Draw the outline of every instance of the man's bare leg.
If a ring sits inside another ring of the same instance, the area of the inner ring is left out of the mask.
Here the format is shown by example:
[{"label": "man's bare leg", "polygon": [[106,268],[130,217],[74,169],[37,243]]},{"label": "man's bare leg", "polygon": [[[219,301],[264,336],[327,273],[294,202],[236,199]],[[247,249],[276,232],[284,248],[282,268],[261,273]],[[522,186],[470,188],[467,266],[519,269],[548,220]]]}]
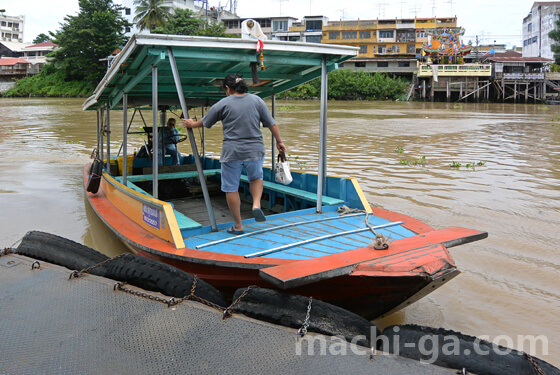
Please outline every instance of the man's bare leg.
[{"label": "man's bare leg", "polygon": [[240,197],[238,192],[226,192],[226,198],[229,209],[233,216],[234,220],[234,230],[239,231],[243,231],[244,229],[242,224],[241,213],[240,211],[241,207],[241,202]]}]

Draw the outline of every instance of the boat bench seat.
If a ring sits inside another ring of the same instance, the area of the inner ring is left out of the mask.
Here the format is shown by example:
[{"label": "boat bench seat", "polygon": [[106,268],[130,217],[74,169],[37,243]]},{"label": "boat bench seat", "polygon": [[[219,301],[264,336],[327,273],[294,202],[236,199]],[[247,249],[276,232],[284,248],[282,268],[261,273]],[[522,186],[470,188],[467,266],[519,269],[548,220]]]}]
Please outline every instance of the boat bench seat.
[{"label": "boat bench seat", "polygon": [[[198,173],[195,169],[195,171],[188,171],[168,173],[164,173],[158,174],[158,180],[178,179],[187,178],[198,177]],[[152,181],[154,176],[151,174],[146,174],[144,175],[135,175],[127,176],[127,181],[133,182],[137,182]],[[208,170],[204,170],[203,172],[205,176],[210,176],[220,174],[220,169],[210,169]],[[121,179],[122,182],[122,176]]]},{"label": "boat bench seat", "polygon": [[[283,194],[287,197],[293,197],[312,202],[316,203],[318,198],[316,193],[310,192],[281,184],[268,181],[263,181],[263,186],[265,190],[268,190]],[[322,198],[322,204],[328,206],[332,205],[336,205],[345,203],[344,200],[323,195]],[[241,182],[249,183],[247,175],[241,175]],[[286,205],[289,202],[285,202]]]}]

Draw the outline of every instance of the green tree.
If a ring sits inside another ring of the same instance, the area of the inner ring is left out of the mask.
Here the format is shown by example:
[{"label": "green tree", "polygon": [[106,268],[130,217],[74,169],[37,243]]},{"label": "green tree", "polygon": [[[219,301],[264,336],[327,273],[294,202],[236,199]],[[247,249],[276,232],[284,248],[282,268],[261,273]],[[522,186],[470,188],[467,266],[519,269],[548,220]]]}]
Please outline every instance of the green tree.
[{"label": "green tree", "polygon": [[134,5],[136,5],[136,13],[134,21],[141,31],[147,29],[151,31],[157,28],[165,27],[166,24],[171,15],[172,9],[171,7],[164,5],[164,0],[134,0]]},{"label": "green tree", "polygon": [[51,38],[47,35],[43,33],[40,33],[33,41],[34,44],[37,44],[45,42],[51,40]]},{"label": "green tree", "polygon": [[88,83],[95,84],[102,78],[106,71],[106,63],[100,61],[108,56],[117,48],[122,48],[126,41],[124,33],[126,27],[131,26],[121,15],[122,6],[117,6],[110,0],[79,0],[79,13],[74,16],[67,16],[58,31],[53,34],[53,40],[60,48],[51,54],[53,58],[52,62],[56,70],[64,71],[66,80],[84,80]]},{"label": "green tree", "polygon": [[555,63],[560,65],[560,19],[555,22],[556,25],[555,29],[549,32],[548,36],[557,43],[555,43],[551,44],[551,50],[554,54]]},{"label": "green tree", "polygon": [[206,24],[205,21],[197,17],[193,11],[189,9],[175,9],[175,13],[170,16],[165,26],[156,28],[151,32],[159,34],[182,35],[208,36],[223,37],[228,37],[232,35],[225,33],[226,29],[223,23],[210,23]]}]

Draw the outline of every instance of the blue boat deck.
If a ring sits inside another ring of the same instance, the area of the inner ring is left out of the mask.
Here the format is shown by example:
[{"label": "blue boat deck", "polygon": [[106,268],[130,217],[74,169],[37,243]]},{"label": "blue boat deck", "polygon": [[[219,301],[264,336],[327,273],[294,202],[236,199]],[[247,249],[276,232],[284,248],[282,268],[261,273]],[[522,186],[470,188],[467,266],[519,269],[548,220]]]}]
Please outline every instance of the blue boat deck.
[{"label": "blue boat deck", "polygon": [[[317,213],[315,208],[267,216],[267,222],[257,222],[253,219],[243,220],[245,235],[234,235],[227,233],[227,229],[231,227],[231,222],[218,225],[219,232],[211,232],[211,228],[208,226],[185,233],[184,238],[187,247],[205,251],[244,256],[248,258],[259,257],[302,260],[339,253],[357,248],[366,246],[372,242],[375,236],[367,226],[365,222],[365,213],[356,213],[342,216],[337,212],[339,206],[324,206],[322,214]],[[409,237],[416,234],[401,225],[369,214],[368,221],[373,227],[380,226],[388,226],[375,230],[394,240]]]}]

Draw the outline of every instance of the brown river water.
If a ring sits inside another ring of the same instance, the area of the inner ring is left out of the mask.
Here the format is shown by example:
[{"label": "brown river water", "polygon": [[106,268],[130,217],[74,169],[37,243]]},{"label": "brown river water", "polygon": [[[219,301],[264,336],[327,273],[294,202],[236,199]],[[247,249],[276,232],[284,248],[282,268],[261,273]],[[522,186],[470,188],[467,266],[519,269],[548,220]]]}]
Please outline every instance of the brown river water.
[{"label": "brown river water", "polygon": [[[452,329],[531,352],[530,338],[541,336],[532,354],[560,367],[560,106],[472,103],[342,102],[331,101],[328,108],[328,174],[357,178],[371,204],[414,217],[437,229],[459,226],[488,231],[488,239],[449,249],[462,274],[411,307],[378,321],[379,325],[412,323]],[[85,244],[111,256],[124,252],[125,248],[95,215],[84,197],[82,171],[96,143],[96,112],[82,112],[82,99],[50,98],[46,99],[0,99],[0,247],[10,247],[29,230],[47,231]],[[317,171],[319,105],[318,101],[277,101],[276,115],[294,170]],[[112,113],[112,156],[120,145],[122,137],[122,112]],[[206,132],[206,151],[218,156],[222,130],[218,127]],[[129,139],[129,150],[142,145],[140,135]],[[186,141],[178,148],[185,153],[191,152]],[[271,136],[265,131],[267,146]],[[133,123],[141,124],[138,115]],[[143,115],[149,121],[151,112]]]}]

